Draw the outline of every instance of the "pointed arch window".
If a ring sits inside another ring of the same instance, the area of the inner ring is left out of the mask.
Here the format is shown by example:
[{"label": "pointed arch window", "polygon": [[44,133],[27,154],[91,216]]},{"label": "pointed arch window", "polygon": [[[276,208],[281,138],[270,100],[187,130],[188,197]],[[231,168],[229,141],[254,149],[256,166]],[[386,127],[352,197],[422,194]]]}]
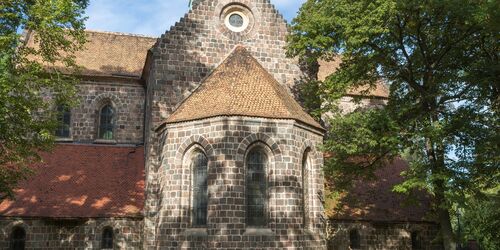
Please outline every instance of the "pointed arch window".
[{"label": "pointed arch window", "polygon": [[422,249],[422,245],[420,237],[420,234],[416,231],[415,231],[411,233],[411,239],[412,249],[414,250],[418,250]]},{"label": "pointed arch window", "polygon": [[267,203],[267,180],[266,171],[268,163],[268,156],[260,147],[256,147],[249,152],[246,159],[246,210],[246,222],[247,226],[256,227],[264,227],[267,223],[266,209]]},{"label": "pointed arch window", "polygon": [[26,231],[23,228],[19,227],[15,227],[12,231],[10,241],[10,250],[24,250],[25,248],[26,235]]},{"label": "pointed arch window", "polygon": [[59,138],[69,138],[70,136],[71,116],[71,112],[70,108],[66,105],[57,105],[57,118],[58,126],[55,132],[55,136]]},{"label": "pointed arch window", "polygon": [[310,226],[310,173],[311,165],[309,155],[310,153],[308,149],[304,154],[302,161],[302,175],[303,197],[303,224],[304,228],[309,228]]},{"label": "pointed arch window", "polygon": [[109,104],[103,106],[100,111],[99,130],[99,139],[110,140],[114,138],[114,134],[115,115],[115,111],[113,107]]},{"label": "pointed arch window", "polygon": [[208,160],[206,156],[202,151],[196,150],[193,155],[191,160],[192,178],[192,191],[193,195],[192,200],[193,205],[192,208],[192,220],[193,226],[198,227],[207,226],[208,200],[208,187],[207,178]]},{"label": "pointed arch window", "polygon": [[114,234],[113,229],[114,228],[109,227],[105,227],[102,232],[101,247],[103,249],[113,249]]},{"label": "pointed arch window", "polygon": [[354,229],[349,232],[350,246],[351,249],[360,249],[361,247],[361,240],[359,231],[356,229]]}]

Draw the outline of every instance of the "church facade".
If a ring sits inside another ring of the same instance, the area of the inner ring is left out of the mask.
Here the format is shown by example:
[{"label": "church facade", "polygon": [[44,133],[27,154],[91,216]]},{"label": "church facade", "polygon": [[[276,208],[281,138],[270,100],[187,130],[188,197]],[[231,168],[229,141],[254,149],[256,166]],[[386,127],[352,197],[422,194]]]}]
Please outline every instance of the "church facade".
[{"label": "church facade", "polygon": [[[344,215],[335,223],[329,222],[324,210],[323,154],[320,149],[326,130],[302,109],[294,94],[295,86],[306,79],[334,71],[335,66],[325,64],[318,75],[313,76],[301,67],[296,59],[287,58],[285,52],[287,23],[268,0],[199,0],[193,2],[193,8],[161,37],[153,38],[127,34],[88,31],[88,42],[85,49],[77,54],[77,62],[81,67],[81,82],[78,87],[78,105],[71,109],[60,106],[62,127],[56,131],[58,142],[53,152],[42,154],[44,162],[34,167],[37,172],[33,178],[20,186],[16,201],[5,201],[0,204],[0,249],[327,249],[328,233],[333,240],[328,245],[332,249],[432,249],[430,241],[436,233],[436,224],[423,218],[423,210],[401,213],[392,211],[384,225],[392,225],[388,233],[378,233],[370,219]],[[381,105],[388,94],[382,86],[366,99],[366,105]],[[26,46],[35,46],[35,34],[26,37]],[[348,235],[357,227],[363,235]],[[347,96],[344,101],[346,107],[353,107]],[[418,243],[421,248],[413,247],[414,239]]]}]

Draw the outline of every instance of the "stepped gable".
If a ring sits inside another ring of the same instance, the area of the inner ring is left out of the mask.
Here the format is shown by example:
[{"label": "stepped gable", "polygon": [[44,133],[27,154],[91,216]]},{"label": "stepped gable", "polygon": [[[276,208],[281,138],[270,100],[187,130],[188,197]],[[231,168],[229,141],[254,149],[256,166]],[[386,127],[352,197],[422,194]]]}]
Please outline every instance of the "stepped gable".
[{"label": "stepped gable", "polygon": [[0,216],[7,217],[56,218],[97,218],[120,217],[141,217],[144,204],[144,147],[130,147],[60,144],[51,152],[41,154],[44,163],[34,165],[35,174],[26,181],[21,183],[15,194],[16,200],[4,200],[0,205]]},{"label": "stepped gable", "polygon": [[[369,87],[361,87],[356,89],[352,89],[347,92],[347,95],[354,96],[362,96],[380,98],[389,98],[389,90],[385,84],[381,81],[377,83],[375,88],[371,89],[368,93],[364,93]],[[319,63],[318,80],[323,81],[330,75],[336,72],[340,66],[342,62],[340,57],[337,57],[332,60],[327,61],[323,60],[320,60]]]},{"label": "stepped gable", "polygon": [[205,79],[202,83],[177,109],[166,121],[167,124],[197,120],[207,118],[222,116],[240,116],[255,117],[277,119],[293,119],[322,130],[321,125],[305,112],[302,108],[293,98],[259,63],[243,46],[238,46],[230,56]]},{"label": "stepped gable", "polygon": [[[148,50],[156,43],[157,38],[149,37],[138,35],[110,32],[100,32],[86,30],[87,41],[83,49],[75,53],[76,64],[80,67],[80,75],[91,76],[116,76],[140,78],[145,64]],[[32,33],[27,35],[26,45],[29,47],[37,48],[36,38],[36,34]],[[61,63],[54,66],[64,72],[65,68]]]}]

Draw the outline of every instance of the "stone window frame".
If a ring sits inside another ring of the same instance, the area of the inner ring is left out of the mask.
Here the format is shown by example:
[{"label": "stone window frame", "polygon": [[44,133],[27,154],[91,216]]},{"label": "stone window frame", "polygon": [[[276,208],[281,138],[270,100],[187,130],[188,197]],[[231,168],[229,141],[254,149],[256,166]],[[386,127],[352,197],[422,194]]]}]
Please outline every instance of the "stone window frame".
[{"label": "stone window frame", "polygon": [[[101,106],[98,111],[98,121],[97,134],[97,138],[100,140],[104,140],[108,141],[115,140],[116,138],[115,131],[116,133],[116,126],[117,110],[115,106],[112,102],[108,102],[101,105]],[[103,111],[105,107],[109,107],[112,111],[110,124],[111,128],[111,138],[105,138],[105,135],[101,136],[101,127],[103,126],[102,122]]]},{"label": "stone window frame", "polygon": [[[107,226],[102,227],[101,231],[100,248],[103,249],[114,249],[114,248],[116,245],[116,234],[114,229],[111,225],[107,225]],[[109,242],[105,242],[105,233],[106,233],[109,232],[111,233],[111,237],[110,244],[111,242],[111,248],[109,247],[107,247],[107,243],[109,243]]]},{"label": "stone window frame", "polygon": [[25,226],[22,224],[18,224],[13,226],[9,229],[9,238],[8,236],[9,242],[9,249],[17,250],[16,249],[18,248],[14,248],[13,244],[12,246],[14,239],[14,234],[16,231],[17,230],[22,230],[23,236],[22,243],[23,241],[23,247],[19,249],[26,249],[28,234],[28,233]]},{"label": "stone window frame", "polygon": [[[208,176],[209,170],[210,160],[203,146],[197,143],[195,143],[190,146],[185,151],[183,158],[183,169],[186,165],[189,172],[189,221],[191,228],[196,229],[196,228],[201,229],[207,228],[208,224],[208,206],[209,202],[208,185]],[[206,172],[207,184],[207,204],[206,225],[196,225],[194,221],[194,187],[193,183],[194,177],[194,170],[192,160],[196,153],[201,153],[206,157],[207,163],[206,168],[207,168]]]},{"label": "stone window frame", "polygon": [[311,155],[313,155],[313,151],[311,147],[307,146],[305,150],[301,151],[303,152],[301,163],[301,170],[302,198],[303,220],[303,229],[309,230],[312,228],[311,211],[314,206],[311,192],[313,184],[313,160]]},{"label": "stone window frame", "polygon": [[[56,117],[58,124],[56,125],[58,125],[55,131],[54,132],[54,136],[56,137],[56,141],[59,142],[64,142],[66,141],[71,142],[73,139],[73,133],[72,135],[73,129],[73,125],[72,127],[73,121],[73,109],[68,105],[64,103],[57,103],[54,107],[54,109],[56,113]],[[69,134],[67,137],[59,136],[57,135],[57,131],[60,130],[60,125],[62,124],[59,124],[61,112],[65,112],[63,114],[63,119],[64,121],[64,116],[66,112],[66,110],[69,115],[69,122],[68,126]]]},{"label": "stone window frame", "polygon": [[423,244],[422,233],[420,230],[416,229],[410,231],[410,249],[415,250],[422,250],[423,248]]},{"label": "stone window frame", "polygon": [[[219,15],[217,22],[219,23],[218,27],[218,31],[224,36],[232,40],[241,41],[249,39],[257,34],[256,30],[260,29],[260,23],[256,20],[261,20],[261,16],[258,9],[252,1],[245,1],[235,2],[232,0],[222,0],[218,2],[215,8],[215,12]],[[227,17],[231,15],[231,14],[236,12],[241,12],[248,20],[248,25],[246,25],[245,29],[235,31],[230,29],[226,24]]]},{"label": "stone window frame", "polygon": [[361,249],[361,236],[360,229],[356,228],[352,228],[348,230],[349,245],[350,249],[356,250],[357,249]]},{"label": "stone window frame", "polygon": [[[120,124],[121,108],[123,105],[121,101],[118,97],[113,94],[109,93],[102,93],[93,99],[92,103],[92,107],[94,111],[94,143],[101,144],[116,144],[119,137],[118,132],[118,128],[123,124]],[[115,113],[115,121],[113,129],[113,139],[109,140],[101,139],[99,138],[100,116],[101,109],[108,104],[114,109]]]},{"label": "stone window frame", "polygon": [[[273,152],[270,146],[266,143],[262,141],[256,141],[251,144],[247,149],[244,156],[244,184],[245,213],[245,227],[251,230],[247,230],[247,232],[259,233],[253,231],[261,229],[265,229],[269,228],[271,220],[270,215],[269,205],[270,193],[269,194],[270,174],[271,170],[274,169],[275,157]],[[246,205],[247,203],[247,185],[246,181],[247,177],[247,168],[248,170],[247,160],[249,153],[254,150],[261,150],[267,157],[268,162],[267,163],[264,170],[265,174],[266,188],[265,193],[266,197],[264,206],[265,224],[262,226],[258,226],[248,225],[247,220],[247,213],[248,209]]]},{"label": "stone window frame", "polygon": [[[95,111],[96,116],[95,123],[96,123],[95,128],[95,138],[97,138],[93,141],[96,143],[109,144],[116,144],[117,140],[117,136],[118,110],[117,106],[114,101],[108,98],[101,100]],[[101,138],[100,134],[101,132],[101,115],[102,109],[108,105],[112,108],[114,113],[113,122],[112,135],[112,139],[107,139]]]}]

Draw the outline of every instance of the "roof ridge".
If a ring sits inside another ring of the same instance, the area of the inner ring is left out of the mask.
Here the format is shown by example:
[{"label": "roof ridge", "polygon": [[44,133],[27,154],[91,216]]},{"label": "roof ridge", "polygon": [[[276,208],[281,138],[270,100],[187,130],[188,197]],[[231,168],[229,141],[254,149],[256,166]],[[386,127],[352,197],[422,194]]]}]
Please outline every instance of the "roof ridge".
[{"label": "roof ridge", "polygon": [[147,35],[130,33],[122,32],[104,31],[98,30],[86,29],[85,32],[92,33],[106,34],[113,35],[126,36],[130,37],[149,38],[153,39],[157,39],[160,37],[156,37]]}]

